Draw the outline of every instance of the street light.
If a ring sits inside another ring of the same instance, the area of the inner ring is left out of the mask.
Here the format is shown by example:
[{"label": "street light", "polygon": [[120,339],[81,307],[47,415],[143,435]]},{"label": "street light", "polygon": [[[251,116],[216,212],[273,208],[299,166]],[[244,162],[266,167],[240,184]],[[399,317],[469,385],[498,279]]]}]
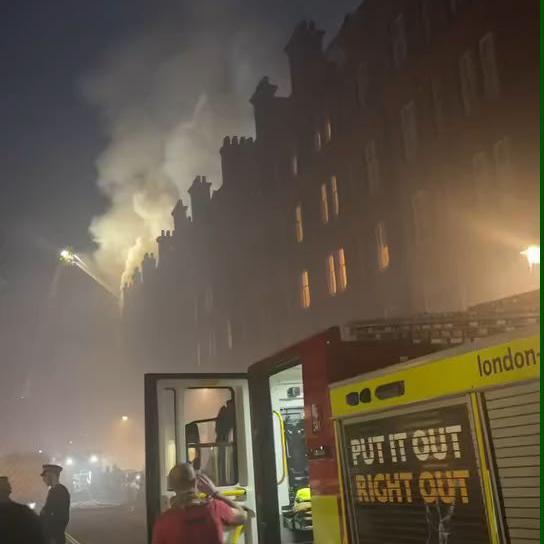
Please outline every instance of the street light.
[{"label": "street light", "polygon": [[72,466],[74,465],[74,461],[73,458],[69,457],[67,457],[65,462],[67,466]]},{"label": "street light", "polygon": [[531,269],[534,265],[540,264],[540,245],[530,245],[528,248],[520,252],[520,253],[526,257],[528,264]]},{"label": "street light", "polygon": [[99,460],[97,455],[91,455],[89,459],[89,461],[91,464],[95,464],[98,463],[98,459]]},{"label": "street light", "polygon": [[123,422],[127,422],[129,418],[127,417],[129,416],[124,415],[126,416],[122,416],[121,419]]}]

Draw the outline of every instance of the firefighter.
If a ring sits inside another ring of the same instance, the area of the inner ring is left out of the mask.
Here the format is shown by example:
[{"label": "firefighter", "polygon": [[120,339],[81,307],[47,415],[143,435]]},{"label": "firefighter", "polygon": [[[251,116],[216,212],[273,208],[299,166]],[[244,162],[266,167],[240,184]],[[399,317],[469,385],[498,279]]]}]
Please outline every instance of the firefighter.
[{"label": "firefighter", "polygon": [[40,516],[45,534],[50,544],[65,544],[65,530],[68,524],[69,519],[70,497],[68,490],[59,481],[62,466],[47,464],[43,466],[41,475],[45,484],[50,488],[47,497],[45,505],[41,511]]}]

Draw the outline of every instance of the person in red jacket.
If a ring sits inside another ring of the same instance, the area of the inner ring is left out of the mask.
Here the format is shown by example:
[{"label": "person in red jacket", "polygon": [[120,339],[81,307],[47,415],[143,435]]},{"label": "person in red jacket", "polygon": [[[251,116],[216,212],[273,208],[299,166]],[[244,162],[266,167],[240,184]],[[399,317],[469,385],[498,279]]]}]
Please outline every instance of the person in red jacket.
[{"label": "person in red jacket", "polygon": [[[224,544],[224,526],[234,526],[243,524],[247,520],[247,515],[244,509],[220,493],[208,477],[202,474],[197,475],[191,463],[183,463],[175,466],[168,475],[168,487],[175,492],[170,509],[162,514],[156,521],[153,534],[153,544],[190,544],[194,543],[203,544]],[[198,490],[208,495],[208,500],[200,500]]]}]

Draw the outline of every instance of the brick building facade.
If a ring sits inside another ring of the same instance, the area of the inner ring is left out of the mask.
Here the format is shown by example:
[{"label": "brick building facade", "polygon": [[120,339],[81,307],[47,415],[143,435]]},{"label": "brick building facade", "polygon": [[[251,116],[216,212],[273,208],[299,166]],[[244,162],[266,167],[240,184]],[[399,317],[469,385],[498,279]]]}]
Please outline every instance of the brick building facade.
[{"label": "brick building facade", "polygon": [[484,300],[527,290],[538,285],[538,278],[519,254],[530,243],[539,243],[539,6],[536,0],[368,0],[347,17],[339,32],[324,49],[322,32],[312,23],[299,23],[285,49],[290,66],[292,94],[277,97],[277,87],[264,77],[251,98],[255,121],[255,138],[226,137],[221,148],[222,186],[212,193],[206,177],[198,175],[190,188],[191,218],[181,200],[172,212],[175,228],[158,236],[158,259],[148,254],[125,292],[124,322],[137,356],[151,369],[242,369],[255,360],[322,328],[350,320],[456,309]]}]

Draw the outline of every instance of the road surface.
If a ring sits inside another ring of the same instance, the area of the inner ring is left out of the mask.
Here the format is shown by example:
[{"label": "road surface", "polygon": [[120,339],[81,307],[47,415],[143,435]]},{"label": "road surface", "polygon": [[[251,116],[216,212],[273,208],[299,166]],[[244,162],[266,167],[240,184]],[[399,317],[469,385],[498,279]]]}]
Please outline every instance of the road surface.
[{"label": "road surface", "polygon": [[99,508],[75,509],[70,512],[71,517],[68,532],[67,544],[147,544],[146,535],[146,526],[143,512],[136,513],[131,512],[125,507],[112,507],[108,508]]}]

